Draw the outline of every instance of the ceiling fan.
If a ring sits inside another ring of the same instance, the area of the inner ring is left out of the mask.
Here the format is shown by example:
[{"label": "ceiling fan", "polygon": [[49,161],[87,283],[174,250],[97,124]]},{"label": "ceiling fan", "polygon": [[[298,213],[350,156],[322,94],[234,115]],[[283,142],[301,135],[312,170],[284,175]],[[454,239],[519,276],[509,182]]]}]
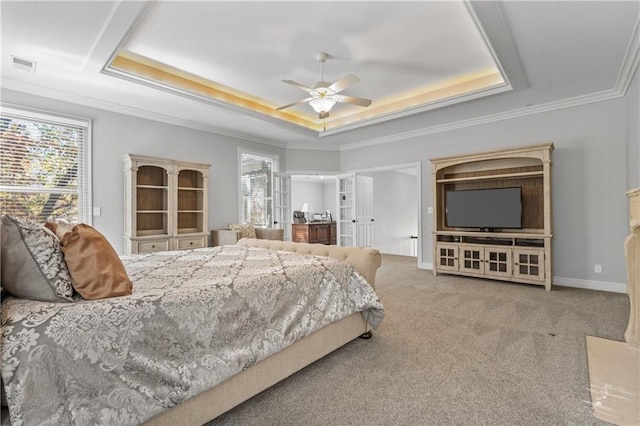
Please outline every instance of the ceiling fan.
[{"label": "ceiling fan", "polygon": [[356,76],[350,74],[331,84],[324,81],[323,68],[324,63],[329,57],[328,53],[321,52],[315,57],[321,65],[321,80],[309,87],[291,80],[282,80],[283,82],[308,92],[310,96],[302,100],[276,108],[280,110],[288,108],[295,105],[308,102],[311,107],[318,113],[320,119],[327,118],[332,107],[337,103],[345,103],[367,107],[371,105],[372,100],[338,94],[342,91],[360,81]]}]

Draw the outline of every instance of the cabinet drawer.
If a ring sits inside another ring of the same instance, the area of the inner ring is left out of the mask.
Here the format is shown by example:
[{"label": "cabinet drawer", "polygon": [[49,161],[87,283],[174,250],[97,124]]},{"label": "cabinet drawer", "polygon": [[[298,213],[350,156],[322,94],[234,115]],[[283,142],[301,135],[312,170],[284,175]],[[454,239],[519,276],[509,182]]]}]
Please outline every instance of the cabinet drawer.
[{"label": "cabinet drawer", "polygon": [[145,253],[161,251],[165,251],[169,249],[169,243],[168,239],[166,240],[146,241],[142,242],[138,242],[137,247],[138,245],[138,253]]},{"label": "cabinet drawer", "polygon": [[204,237],[198,237],[194,238],[182,238],[177,240],[177,249],[181,250],[182,249],[186,249],[201,248],[206,246]]}]

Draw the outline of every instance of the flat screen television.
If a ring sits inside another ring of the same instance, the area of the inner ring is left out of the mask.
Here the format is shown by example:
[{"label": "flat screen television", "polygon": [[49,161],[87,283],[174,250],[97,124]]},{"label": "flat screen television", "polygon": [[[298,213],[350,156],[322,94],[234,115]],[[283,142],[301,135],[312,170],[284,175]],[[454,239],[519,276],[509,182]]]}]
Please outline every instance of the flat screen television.
[{"label": "flat screen television", "polygon": [[522,210],[521,187],[508,188],[452,191],[446,191],[446,208],[445,221],[447,227],[460,228],[478,228],[484,230],[490,230],[498,228],[505,229],[522,229]]}]

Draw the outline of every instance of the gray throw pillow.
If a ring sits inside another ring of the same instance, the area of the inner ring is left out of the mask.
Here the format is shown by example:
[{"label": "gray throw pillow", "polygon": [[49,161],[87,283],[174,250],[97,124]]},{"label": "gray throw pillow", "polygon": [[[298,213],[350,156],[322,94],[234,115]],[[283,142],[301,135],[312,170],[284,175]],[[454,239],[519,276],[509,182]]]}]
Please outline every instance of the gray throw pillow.
[{"label": "gray throw pillow", "polygon": [[6,216],[2,220],[2,236],[1,261],[2,267],[1,280],[2,288],[13,295],[22,298],[50,302],[73,302],[73,289],[69,273],[57,237],[42,225],[32,220]]}]

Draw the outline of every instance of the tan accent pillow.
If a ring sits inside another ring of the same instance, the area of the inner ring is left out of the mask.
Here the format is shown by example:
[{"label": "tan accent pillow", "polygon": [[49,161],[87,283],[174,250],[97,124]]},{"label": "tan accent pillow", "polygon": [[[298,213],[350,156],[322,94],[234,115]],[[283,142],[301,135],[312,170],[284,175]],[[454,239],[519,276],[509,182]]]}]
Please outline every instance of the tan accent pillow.
[{"label": "tan accent pillow", "polygon": [[240,232],[241,236],[241,238],[256,238],[256,236],[255,229],[253,225],[249,223],[245,224],[228,224],[229,228],[234,231],[239,232]]},{"label": "tan accent pillow", "polygon": [[62,240],[65,234],[72,231],[75,225],[70,223],[64,222],[57,222],[47,221],[44,226],[50,230],[56,235],[59,240]]},{"label": "tan accent pillow", "polygon": [[69,232],[65,233],[61,241],[62,249],[74,289],[85,299],[99,299],[120,296],[131,295],[133,286],[119,257],[105,237],[91,226],[84,224],[78,224]]}]

